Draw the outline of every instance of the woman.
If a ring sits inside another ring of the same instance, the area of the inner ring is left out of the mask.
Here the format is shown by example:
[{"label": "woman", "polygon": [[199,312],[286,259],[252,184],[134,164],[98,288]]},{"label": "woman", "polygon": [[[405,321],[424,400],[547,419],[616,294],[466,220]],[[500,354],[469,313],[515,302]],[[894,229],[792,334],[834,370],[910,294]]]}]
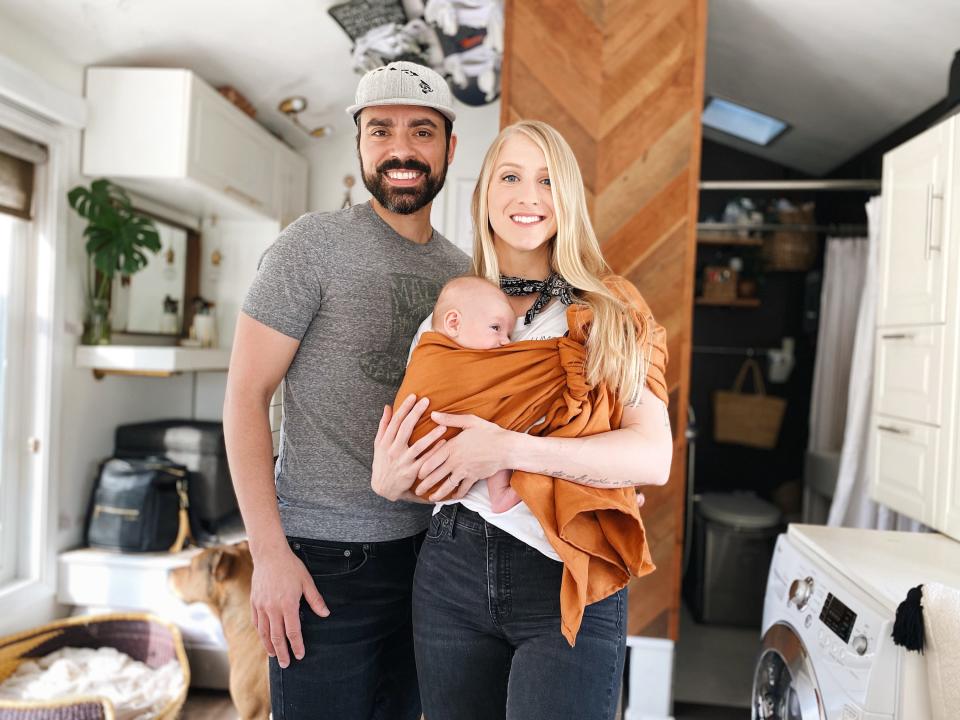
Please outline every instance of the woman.
[{"label": "woman", "polygon": [[436,423],[463,429],[457,437],[426,452],[418,443],[408,448],[410,430],[427,405],[409,398],[392,417],[386,409],[375,444],[373,487],[385,497],[400,498],[421,477],[417,492],[436,499],[456,490],[455,497],[434,515],[420,554],[414,587],[414,625],[418,670],[425,716],[431,720],[573,718],[584,720],[613,718],[616,710],[625,655],[626,589],[588,606],[573,648],[560,633],[560,589],[562,565],[531,511],[522,503],[501,514],[492,513],[485,479],[504,469],[526,470],[601,488],[665,483],[669,473],[672,443],[665,402],[663,345],[641,347],[627,303],[616,293],[587,214],[582,179],[571,149],[557,132],[542,122],[522,121],[503,130],[487,152],[473,199],[475,273],[501,284],[518,318],[512,341],[558,337],[567,332],[566,304],[587,303],[594,316],[587,340],[586,375],[591,384],[606,382],[625,404],[620,429],[584,438],[537,437],[509,431],[476,417],[433,413]]}]

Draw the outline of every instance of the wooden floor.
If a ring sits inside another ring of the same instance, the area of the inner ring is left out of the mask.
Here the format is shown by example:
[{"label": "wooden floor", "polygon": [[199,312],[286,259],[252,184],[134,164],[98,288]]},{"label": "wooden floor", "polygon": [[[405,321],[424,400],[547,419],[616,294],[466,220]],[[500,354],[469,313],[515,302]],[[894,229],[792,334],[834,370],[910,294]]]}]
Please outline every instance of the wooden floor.
[{"label": "wooden floor", "polygon": [[[179,720],[239,720],[239,716],[233,706],[227,692],[206,690],[191,689]],[[685,705],[677,703],[674,709],[676,720],[747,720],[749,710],[715,706]]]},{"label": "wooden floor", "polygon": [[195,689],[191,689],[179,720],[239,720],[239,716],[232,704],[229,695],[226,691],[219,691]]}]

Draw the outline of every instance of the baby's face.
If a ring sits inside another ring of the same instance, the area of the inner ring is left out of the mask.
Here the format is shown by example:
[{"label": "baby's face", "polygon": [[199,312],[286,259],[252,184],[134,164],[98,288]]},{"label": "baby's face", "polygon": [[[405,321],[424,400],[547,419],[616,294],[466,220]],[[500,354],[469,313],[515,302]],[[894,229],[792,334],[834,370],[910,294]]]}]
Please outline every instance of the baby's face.
[{"label": "baby's face", "polygon": [[471,349],[490,349],[500,347],[510,342],[510,336],[516,321],[516,316],[505,296],[494,287],[489,291],[468,294],[458,303],[461,319],[459,331],[454,339],[463,347]]}]

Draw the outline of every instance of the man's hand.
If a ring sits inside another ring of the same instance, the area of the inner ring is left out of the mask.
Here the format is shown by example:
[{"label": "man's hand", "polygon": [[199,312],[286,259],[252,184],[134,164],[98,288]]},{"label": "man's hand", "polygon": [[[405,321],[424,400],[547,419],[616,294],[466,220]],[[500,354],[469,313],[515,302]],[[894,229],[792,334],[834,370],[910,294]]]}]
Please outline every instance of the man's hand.
[{"label": "man's hand", "polygon": [[393,414],[389,406],[385,406],[375,439],[371,483],[373,491],[390,501],[396,501],[412,487],[418,476],[418,472],[430,453],[426,452],[434,442],[439,441],[433,451],[443,446],[445,441],[439,440],[447,429],[441,424],[412,445],[409,445],[410,436],[430,402],[426,397],[417,401],[416,396],[411,394],[401,404]]},{"label": "man's hand", "polygon": [[422,482],[415,491],[420,497],[429,492],[431,501],[445,498],[456,490],[455,498],[459,499],[480,479],[488,478],[504,468],[500,450],[511,432],[474,415],[462,415],[434,412],[431,417],[436,422],[445,426],[462,428],[462,432],[427,457],[418,471]]},{"label": "man's hand", "polygon": [[288,644],[297,660],[302,659],[305,652],[299,616],[301,596],[305,599],[313,612],[322,617],[328,617],[330,612],[305,566],[288,547],[284,545],[255,557],[251,591],[251,604],[253,624],[268,655],[276,658],[283,669],[290,663]]}]

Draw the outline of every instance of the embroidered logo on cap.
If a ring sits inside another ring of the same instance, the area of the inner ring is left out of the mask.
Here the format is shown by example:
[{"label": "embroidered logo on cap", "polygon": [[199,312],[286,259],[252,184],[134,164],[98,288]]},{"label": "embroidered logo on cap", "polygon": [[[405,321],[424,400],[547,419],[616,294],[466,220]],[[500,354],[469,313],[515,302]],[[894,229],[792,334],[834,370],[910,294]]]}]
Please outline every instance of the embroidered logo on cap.
[{"label": "embroidered logo on cap", "polygon": [[425,81],[421,78],[419,74],[409,69],[392,67],[380,68],[380,70],[397,71],[418,79],[421,91],[425,94],[433,92],[433,88]]}]

